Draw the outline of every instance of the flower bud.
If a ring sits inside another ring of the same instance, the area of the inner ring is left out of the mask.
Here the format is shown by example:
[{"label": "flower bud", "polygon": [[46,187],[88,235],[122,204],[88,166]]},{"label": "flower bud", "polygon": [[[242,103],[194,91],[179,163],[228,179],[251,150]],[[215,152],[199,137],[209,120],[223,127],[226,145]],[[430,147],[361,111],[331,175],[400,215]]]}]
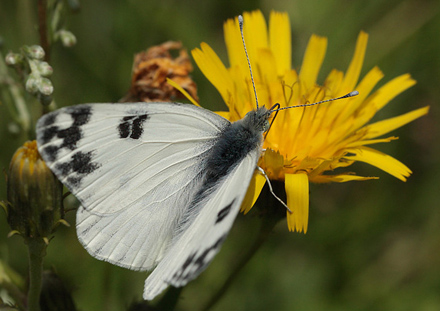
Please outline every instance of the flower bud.
[{"label": "flower bud", "polygon": [[11,52],[7,54],[5,58],[5,63],[10,66],[13,66],[18,64],[22,62],[23,60],[23,56],[20,54]]},{"label": "flower bud", "polygon": [[61,39],[63,46],[67,47],[71,47],[75,45],[77,41],[75,35],[71,32],[63,29],[58,31],[58,37]]},{"label": "flower bud", "polygon": [[53,69],[47,62],[43,61],[38,63],[37,67],[40,74],[42,76],[46,77],[52,75],[53,71]]},{"label": "flower bud", "polygon": [[44,49],[40,46],[36,45],[31,45],[33,46],[23,46],[23,50],[27,57],[34,59],[43,59],[45,55]]},{"label": "flower bud", "polygon": [[25,87],[26,91],[32,94],[34,94],[38,92],[39,90],[39,86],[41,78],[38,74],[33,74],[33,73],[29,75],[26,81]]},{"label": "flower bud", "polygon": [[52,94],[54,89],[52,83],[49,79],[45,78],[40,78],[38,82],[38,89],[41,94],[46,95],[50,95]]},{"label": "flower bud", "polygon": [[7,185],[7,195],[8,201],[6,205],[7,213],[7,220],[12,230],[11,234],[18,233],[26,237],[43,237],[47,242],[47,237],[54,231],[60,222],[63,222],[61,212],[63,187],[46,165],[38,153],[36,140],[27,142],[15,152],[10,164]]}]

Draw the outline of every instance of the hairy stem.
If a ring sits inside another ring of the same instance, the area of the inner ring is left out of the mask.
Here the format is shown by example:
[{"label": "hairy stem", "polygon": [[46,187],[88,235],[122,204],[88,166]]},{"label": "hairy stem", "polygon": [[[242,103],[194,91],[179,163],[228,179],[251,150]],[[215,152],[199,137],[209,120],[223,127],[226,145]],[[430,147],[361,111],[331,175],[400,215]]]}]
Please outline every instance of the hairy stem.
[{"label": "hairy stem", "polygon": [[28,241],[29,263],[29,277],[28,306],[28,311],[40,311],[40,298],[42,283],[43,262],[43,258],[45,254],[46,246],[45,242],[41,239],[37,238],[30,238]]}]

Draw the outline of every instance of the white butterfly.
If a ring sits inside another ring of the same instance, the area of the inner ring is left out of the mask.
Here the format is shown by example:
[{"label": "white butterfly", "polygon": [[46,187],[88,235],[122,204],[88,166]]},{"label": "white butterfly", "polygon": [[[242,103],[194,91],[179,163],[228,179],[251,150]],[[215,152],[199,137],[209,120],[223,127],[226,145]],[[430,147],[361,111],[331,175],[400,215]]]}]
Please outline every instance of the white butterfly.
[{"label": "white butterfly", "polygon": [[232,123],[211,111],[189,105],[168,103],[134,103],[130,104],[88,104],[63,108],[43,116],[37,123],[37,139],[39,151],[48,166],[66,187],[79,199],[81,206],[77,213],[77,232],[79,240],[91,255],[119,266],[135,270],[149,270],[158,265],[146,280],[144,298],[150,300],[160,293],[169,285],[180,287],[197,277],[207,266],[220,249],[238,213],[260,155],[264,131],[268,129],[268,118],[272,112],[263,107],[249,113],[242,120]]},{"label": "white butterfly", "polygon": [[[37,122],[37,140],[39,152],[48,166],[63,184],[79,199],[81,206],[77,213],[77,234],[81,243],[93,257],[133,270],[150,270],[157,265],[145,282],[144,299],[151,300],[169,285],[180,287],[197,277],[207,266],[220,249],[237,215],[260,156],[264,133],[269,127],[268,120],[273,111],[262,107],[250,112],[242,119],[233,123],[208,110],[191,105],[172,103],[133,103],[129,104],[87,104],[63,108],[45,115]],[[344,97],[357,95],[354,91]]]}]

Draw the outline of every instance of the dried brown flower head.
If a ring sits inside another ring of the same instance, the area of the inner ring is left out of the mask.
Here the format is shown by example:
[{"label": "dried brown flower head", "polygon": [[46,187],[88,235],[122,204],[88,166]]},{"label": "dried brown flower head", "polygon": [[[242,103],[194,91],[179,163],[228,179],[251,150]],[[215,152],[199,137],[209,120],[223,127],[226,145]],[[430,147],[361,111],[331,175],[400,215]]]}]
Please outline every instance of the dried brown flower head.
[{"label": "dried brown flower head", "polygon": [[[151,47],[146,51],[137,54],[134,59],[131,88],[128,95],[122,99],[123,102],[134,101],[143,101],[147,102],[156,101],[172,101],[179,98],[185,98],[181,93],[167,82],[167,78],[174,81],[195,98],[197,98],[197,87],[194,81],[189,77],[189,73],[193,70],[188,53],[183,49],[180,42],[169,41],[160,45]],[[174,59],[170,52],[172,50],[179,50],[179,55]]]}]

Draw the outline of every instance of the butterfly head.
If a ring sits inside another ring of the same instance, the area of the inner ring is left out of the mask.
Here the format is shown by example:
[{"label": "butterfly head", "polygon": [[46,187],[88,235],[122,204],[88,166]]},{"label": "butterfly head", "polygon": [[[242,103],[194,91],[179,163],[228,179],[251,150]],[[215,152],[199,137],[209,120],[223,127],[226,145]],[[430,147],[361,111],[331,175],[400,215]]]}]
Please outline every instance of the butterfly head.
[{"label": "butterfly head", "polygon": [[243,120],[243,121],[247,126],[248,128],[253,130],[257,132],[263,133],[267,131],[268,130],[270,126],[269,119],[273,111],[269,110],[264,107],[260,107],[256,110],[255,110],[248,112]]}]

